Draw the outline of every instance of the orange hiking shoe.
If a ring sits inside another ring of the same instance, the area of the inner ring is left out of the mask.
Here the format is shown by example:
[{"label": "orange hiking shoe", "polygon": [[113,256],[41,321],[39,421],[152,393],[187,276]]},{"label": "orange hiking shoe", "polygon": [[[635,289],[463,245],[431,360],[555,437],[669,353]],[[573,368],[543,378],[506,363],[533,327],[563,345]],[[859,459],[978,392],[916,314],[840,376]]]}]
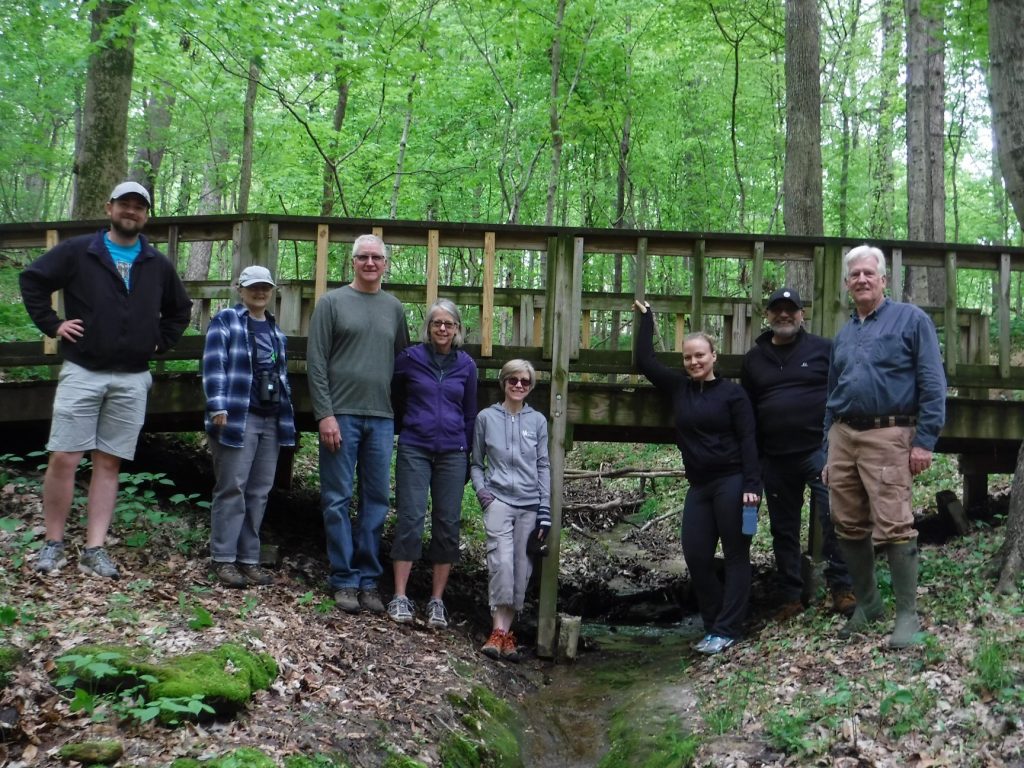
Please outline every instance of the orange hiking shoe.
[{"label": "orange hiking shoe", "polygon": [[501,651],[501,659],[510,662],[518,662],[520,658],[517,641],[513,632],[507,631],[504,636]]},{"label": "orange hiking shoe", "polygon": [[838,590],[832,592],[832,608],[835,613],[848,617],[852,614],[857,604],[856,598],[852,591],[848,590]]},{"label": "orange hiking shoe", "polygon": [[506,637],[505,631],[498,629],[493,629],[490,636],[480,650],[486,656],[493,659],[498,660],[502,658]]}]

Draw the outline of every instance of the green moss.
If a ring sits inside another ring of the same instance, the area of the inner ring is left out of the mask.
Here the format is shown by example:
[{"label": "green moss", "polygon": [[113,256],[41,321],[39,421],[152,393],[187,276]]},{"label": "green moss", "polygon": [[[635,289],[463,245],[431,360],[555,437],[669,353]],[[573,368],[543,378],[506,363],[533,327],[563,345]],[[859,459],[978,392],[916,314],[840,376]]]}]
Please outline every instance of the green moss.
[{"label": "green moss", "polygon": [[[145,682],[147,699],[172,698],[186,698],[198,694],[219,713],[230,713],[242,707],[254,691],[267,688],[278,673],[276,662],[267,654],[254,654],[235,644],[224,644],[212,650],[174,657],[158,662],[146,661],[148,653],[145,649],[114,646],[81,646],[64,655],[81,657],[118,654],[105,662],[117,672],[102,672],[98,675],[90,665],[75,669],[74,663],[57,661],[58,674],[73,674],[95,689],[114,690]],[[152,678],[143,681],[143,675]]]},{"label": "green moss", "polygon": [[383,764],[383,768],[426,768],[425,764],[419,761],[413,759],[405,755],[395,754],[390,754]]},{"label": "green moss", "polygon": [[284,758],[284,768],[348,768],[348,763],[340,758],[336,758],[332,756],[323,754],[318,754],[311,757],[304,755],[293,755]]},{"label": "green moss", "polygon": [[523,765],[517,735],[519,728],[519,718],[511,706],[484,687],[474,687],[465,698],[453,693],[448,697],[453,706],[462,713],[461,720],[470,736],[454,734],[444,741],[441,746],[442,765],[446,768],[518,768]]},{"label": "green moss", "polygon": [[123,754],[124,750],[121,742],[110,740],[100,740],[66,744],[57,751],[62,760],[90,764],[110,765],[118,761]]},{"label": "green moss", "polygon": [[0,678],[12,671],[19,665],[24,655],[22,650],[16,646],[4,642],[0,642]]},{"label": "green moss", "polygon": [[252,748],[240,748],[233,751],[217,757],[202,761],[184,758],[178,759],[171,763],[171,768],[278,768],[273,760],[260,750]]},{"label": "green moss", "polygon": [[620,710],[615,714],[609,735],[610,749],[597,768],[685,768],[693,763],[700,740],[696,735],[684,733],[676,717],[665,718],[656,716],[645,719],[641,712],[639,721],[627,714],[628,710]]}]

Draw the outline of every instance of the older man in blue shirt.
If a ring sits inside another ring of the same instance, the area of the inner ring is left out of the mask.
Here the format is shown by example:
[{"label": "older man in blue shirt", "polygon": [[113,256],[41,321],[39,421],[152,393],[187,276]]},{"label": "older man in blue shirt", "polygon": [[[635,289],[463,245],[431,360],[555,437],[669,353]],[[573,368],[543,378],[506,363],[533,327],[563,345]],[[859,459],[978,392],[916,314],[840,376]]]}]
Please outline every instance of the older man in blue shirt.
[{"label": "older man in blue shirt", "polygon": [[896,611],[895,627],[888,646],[901,649],[913,643],[920,627],[916,609],[918,554],[911,504],[911,479],[931,465],[932,453],[945,419],[946,383],[934,324],[920,308],[885,298],[886,266],[883,252],[867,244],[850,250],[844,258],[844,282],[856,307],[849,322],[836,334],[831,355],[824,427],[828,458],[821,477],[829,487],[833,523],[852,578],[858,606],[839,634],[848,638],[885,613],[875,580],[874,555],[875,545],[886,550],[891,571]]}]

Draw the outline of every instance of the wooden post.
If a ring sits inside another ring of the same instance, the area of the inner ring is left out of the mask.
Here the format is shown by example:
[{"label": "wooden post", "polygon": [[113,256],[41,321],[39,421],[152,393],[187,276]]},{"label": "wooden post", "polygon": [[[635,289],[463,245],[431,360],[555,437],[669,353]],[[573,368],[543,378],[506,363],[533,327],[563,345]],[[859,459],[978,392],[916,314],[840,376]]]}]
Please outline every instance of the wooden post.
[{"label": "wooden post", "polygon": [[[47,355],[56,355],[58,351],[58,339],[44,336],[43,341],[43,352]],[[59,234],[56,230],[48,229],[45,236],[45,246],[47,251],[55,247],[59,241]],[[51,299],[51,305],[58,315],[62,315],[63,294],[60,290],[52,294]]]},{"label": "wooden post", "polygon": [[275,275],[277,271],[276,257],[277,251],[271,248],[270,235],[270,225],[267,219],[260,217],[258,218],[245,218],[233,226],[232,279],[236,276],[246,267],[252,265],[261,265],[267,267]]},{"label": "wooden post", "polygon": [[903,276],[902,249],[898,248],[894,248],[891,253],[889,269],[889,284],[890,296],[896,301],[902,301],[903,291]]},{"label": "wooden post", "polygon": [[706,241],[701,239],[694,242],[693,248],[692,271],[691,312],[691,331],[704,331],[703,302],[705,291],[705,263]]},{"label": "wooden post", "polygon": [[956,271],[957,255],[955,251],[947,251],[945,261],[946,285],[945,314],[945,361],[947,376],[955,376],[958,360],[960,331],[957,316],[957,278]]},{"label": "wooden post", "polygon": [[1009,378],[1011,369],[1010,320],[1010,308],[1011,258],[1009,253],[1000,254],[998,278],[998,301],[999,341],[999,372],[1000,378],[1005,380]]},{"label": "wooden post", "polygon": [[430,307],[437,301],[439,281],[439,230],[435,229],[428,230],[427,247],[426,272],[426,308]]},{"label": "wooden post", "polygon": [[548,257],[548,286],[546,314],[550,318],[549,327],[551,335],[551,371],[549,413],[549,449],[551,480],[551,507],[552,527],[548,536],[549,552],[541,566],[537,645],[537,652],[540,657],[553,659],[557,650],[557,585],[566,442],[571,439],[568,421],[568,393],[573,306],[577,306],[581,285],[574,283],[576,252],[572,238],[564,236],[549,238]]},{"label": "wooden post", "polygon": [[752,257],[750,294],[751,324],[763,317],[764,310],[763,303],[765,298],[763,294],[764,241],[758,241],[754,243]]},{"label": "wooden post", "polygon": [[494,297],[495,253],[495,232],[485,232],[484,237],[484,252],[482,298],[480,321],[481,331],[480,353],[481,357],[491,357],[493,353]]},{"label": "wooden post", "polygon": [[329,225],[320,223],[317,227],[316,240],[316,255],[314,279],[314,305],[327,292],[328,257],[329,235]]}]

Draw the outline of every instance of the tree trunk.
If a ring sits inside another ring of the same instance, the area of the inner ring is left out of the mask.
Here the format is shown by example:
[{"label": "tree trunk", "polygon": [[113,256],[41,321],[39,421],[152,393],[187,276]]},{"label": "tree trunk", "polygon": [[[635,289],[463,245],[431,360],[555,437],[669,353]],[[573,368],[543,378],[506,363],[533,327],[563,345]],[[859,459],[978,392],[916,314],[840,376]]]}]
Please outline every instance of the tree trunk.
[{"label": "tree trunk", "polygon": [[76,179],[73,196],[72,217],[76,219],[104,218],[110,190],[125,178],[127,163],[127,119],[134,65],[134,30],[128,29],[122,18],[131,4],[130,0],[100,0],[91,12],[91,41],[94,47],[88,62],[80,139],[75,164]]},{"label": "tree trunk", "polygon": [[547,191],[545,225],[550,227],[554,220],[554,214],[560,173],[563,138],[561,133],[559,111],[559,87],[561,63],[561,34],[565,10],[566,0],[558,0],[556,12],[555,24],[550,51],[551,73],[549,104],[549,122],[552,141],[552,154]]},{"label": "tree trunk", "polygon": [[154,192],[162,161],[165,153],[172,120],[172,110],[175,103],[175,96],[163,93],[156,95],[152,95],[144,101],[143,110],[145,122],[145,137],[138,147],[128,177],[142,184],[150,191],[152,198],[156,202]]},{"label": "tree trunk", "polygon": [[339,139],[347,108],[347,101],[350,83],[339,65],[334,75],[335,79],[337,97],[332,126],[333,130],[332,138],[329,144],[329,157],[325,159],[323,177],[323,198],[321,208],[321,216],[333,216],[336,199],[340,198],[342,202],[342,208],[345,208],[340,178],[337,172],[337,160],[339,156]]},{"label": "tree trunk", "polygon": [[[1024,37],[1019,33],[1024,27],[1024,9],[1018,0],[989,0],[990,95],[999,160],[1008,196],[1019,221],[1024,222]],[[996,558],[996,564],[1000,571],[998,591],[1013,592],[1024,570],[1024,444],[1017,460],[1012,486],[1004,544]]]},{"label": "tree trunk", "polygon": [[[941,16],[931,17],[922,12],[922,0],[906,0],[907,42],[907,81],[908,239],[941,242],[945,241],[944,126],[944,60]],[[918,304],[941,305],[945,302],[945,273],[943,269],[909,268],[905,298]],[[941,7],[936,7],[933,12],[941,13]]]},{"label": "tree trunk", "polygon": [[257,97],[260,73],[260,68],[255,58],[250,60],[245,98],[243,108],[243,131],[241,157],[239,173],[239,191],[237,208],[239,213],[246,213],[248,209],[252,180],[253,151],[254,135],[254,110]]},{"label": "tree trunk", "polygon": [[894,100],[901,61],[901,51],[900,26],[897,22],[898,15],[897,0],[884,0],[881,15],[882,45],[880,88],[875,158],[874,197],[869,231],[882,238],[894,238],[895,193],[893,156],[894,152],[895,118],[892,105]]},{"label": "tree trunk", "polygon": [[[821,142],[820,33],[817,0],[787,0],[785,8],[786,51],[785,62],[786,96],[786,155],[783,179],[783,220],[786,233],[790,235],[823,235],[823,196]],[[806,262],[796,263],[791,262],[786,265],[787,283],[806,295],[810,294],[812,265]]]}]

